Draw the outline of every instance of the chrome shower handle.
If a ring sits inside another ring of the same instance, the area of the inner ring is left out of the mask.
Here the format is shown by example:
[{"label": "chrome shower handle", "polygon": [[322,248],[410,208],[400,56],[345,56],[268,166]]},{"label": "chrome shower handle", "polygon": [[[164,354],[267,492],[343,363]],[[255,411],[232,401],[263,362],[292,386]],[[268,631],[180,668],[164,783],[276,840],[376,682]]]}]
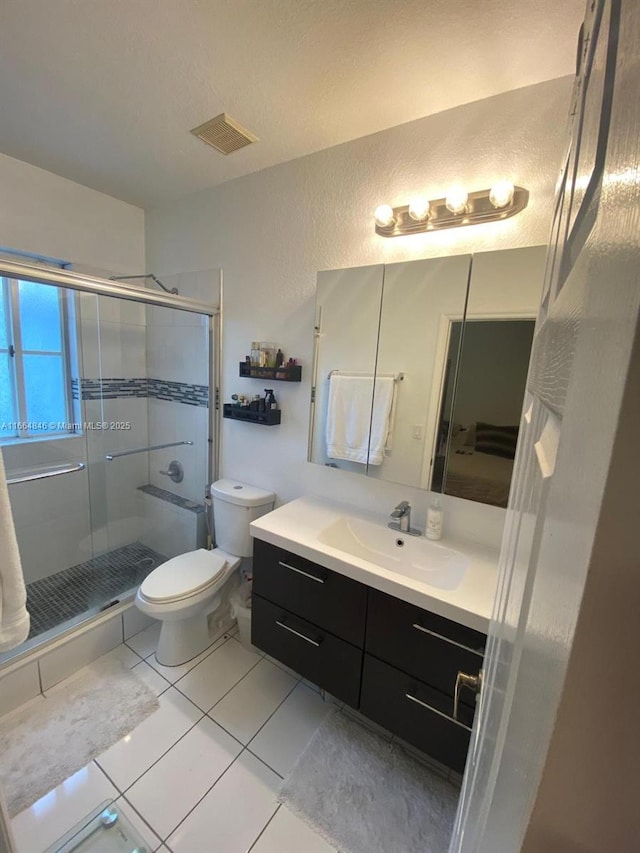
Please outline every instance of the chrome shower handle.
[{"label": "chrome shower handle", "polygon": [[176,460],[170,462],[168,470],[159,470],[160,474],[170,477],[171,480],[176,483],[180,483],[184,478],[184,469],[181,463]]}]

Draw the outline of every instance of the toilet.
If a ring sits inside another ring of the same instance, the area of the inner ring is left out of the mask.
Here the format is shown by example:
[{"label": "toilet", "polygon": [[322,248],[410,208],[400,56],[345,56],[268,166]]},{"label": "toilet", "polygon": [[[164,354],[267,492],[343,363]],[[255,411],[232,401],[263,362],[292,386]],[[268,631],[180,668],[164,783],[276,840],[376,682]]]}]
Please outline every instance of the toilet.
[{"label": "toilet", "polygon": [[213,501],[213,513],[217,548],[210,550],[200,549],[174,557],[151,572],[139,587],[134,603],[140,611],[162,623],[156,656],[159,663],[168,666],[175,666],[187,662],[205,650],[216,638],[209,629],[208,617],[218,609],[233,578],[238,582],[239,569],[243,559],[252,557],[253,546],[249,528],[251,522],[273,509],[275,498],[273,493],[229,479],[222,479],[212,484],[210,491]]}]

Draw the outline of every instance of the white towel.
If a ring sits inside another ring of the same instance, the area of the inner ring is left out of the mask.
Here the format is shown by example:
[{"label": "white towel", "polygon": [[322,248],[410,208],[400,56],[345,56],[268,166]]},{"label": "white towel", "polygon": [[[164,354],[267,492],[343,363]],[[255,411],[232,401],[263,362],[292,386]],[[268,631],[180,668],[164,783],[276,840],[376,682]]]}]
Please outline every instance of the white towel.
[{"label": "white towel", "polygon": [[384,458],[385,445],[390,432],[390,423],[395,384],[393,377],[378,377],[375,382],[375,397],[372,410],[372,399],[374,388],[374,376],[355,376],[331,374],[330,379],[326,429],[327,454],[329,458],[343,459],[364,464],[381,465]]},{"label": "white towel", "polygon": [[0,450],[0,652],[7,651],[19,645],[29,636],[30,620],[26,607],[26,591],[8,493],[2,452]]}]

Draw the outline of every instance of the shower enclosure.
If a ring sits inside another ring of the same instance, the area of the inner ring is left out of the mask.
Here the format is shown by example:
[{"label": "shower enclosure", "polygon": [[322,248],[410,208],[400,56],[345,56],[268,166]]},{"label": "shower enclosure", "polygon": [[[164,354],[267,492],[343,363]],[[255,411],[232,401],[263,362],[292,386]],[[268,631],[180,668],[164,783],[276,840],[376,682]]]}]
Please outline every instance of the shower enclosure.
[{"label": "shower enclosure", "polygon": [[[115,604],[130,600],[145,576],[165,559],[206,544],[205,488],[215,478],[217,437],[211,404],[218,373],[220,270],[196,274],[210,302],[67,272],[0,261],[0,443],[7,473],[10,500],[27,589],[31,631],[26,644],[0,657],[0,663],[72,628]],[[181,277],[190,291],[188,274]]]}]

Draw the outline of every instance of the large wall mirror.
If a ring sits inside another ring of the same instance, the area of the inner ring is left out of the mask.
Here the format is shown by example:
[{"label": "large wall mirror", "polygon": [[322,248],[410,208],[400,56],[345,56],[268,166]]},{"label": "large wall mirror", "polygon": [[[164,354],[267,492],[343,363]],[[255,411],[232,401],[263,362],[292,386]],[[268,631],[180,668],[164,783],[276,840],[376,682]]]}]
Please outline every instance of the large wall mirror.
[{"label": "large wall mirror", "polygon": [[385,480],[506,507],[533,333],[542,285],[545,247],[517,249],[322,272],[318,274],[315,329],[314,385],[311,407],[309,461]]}]

